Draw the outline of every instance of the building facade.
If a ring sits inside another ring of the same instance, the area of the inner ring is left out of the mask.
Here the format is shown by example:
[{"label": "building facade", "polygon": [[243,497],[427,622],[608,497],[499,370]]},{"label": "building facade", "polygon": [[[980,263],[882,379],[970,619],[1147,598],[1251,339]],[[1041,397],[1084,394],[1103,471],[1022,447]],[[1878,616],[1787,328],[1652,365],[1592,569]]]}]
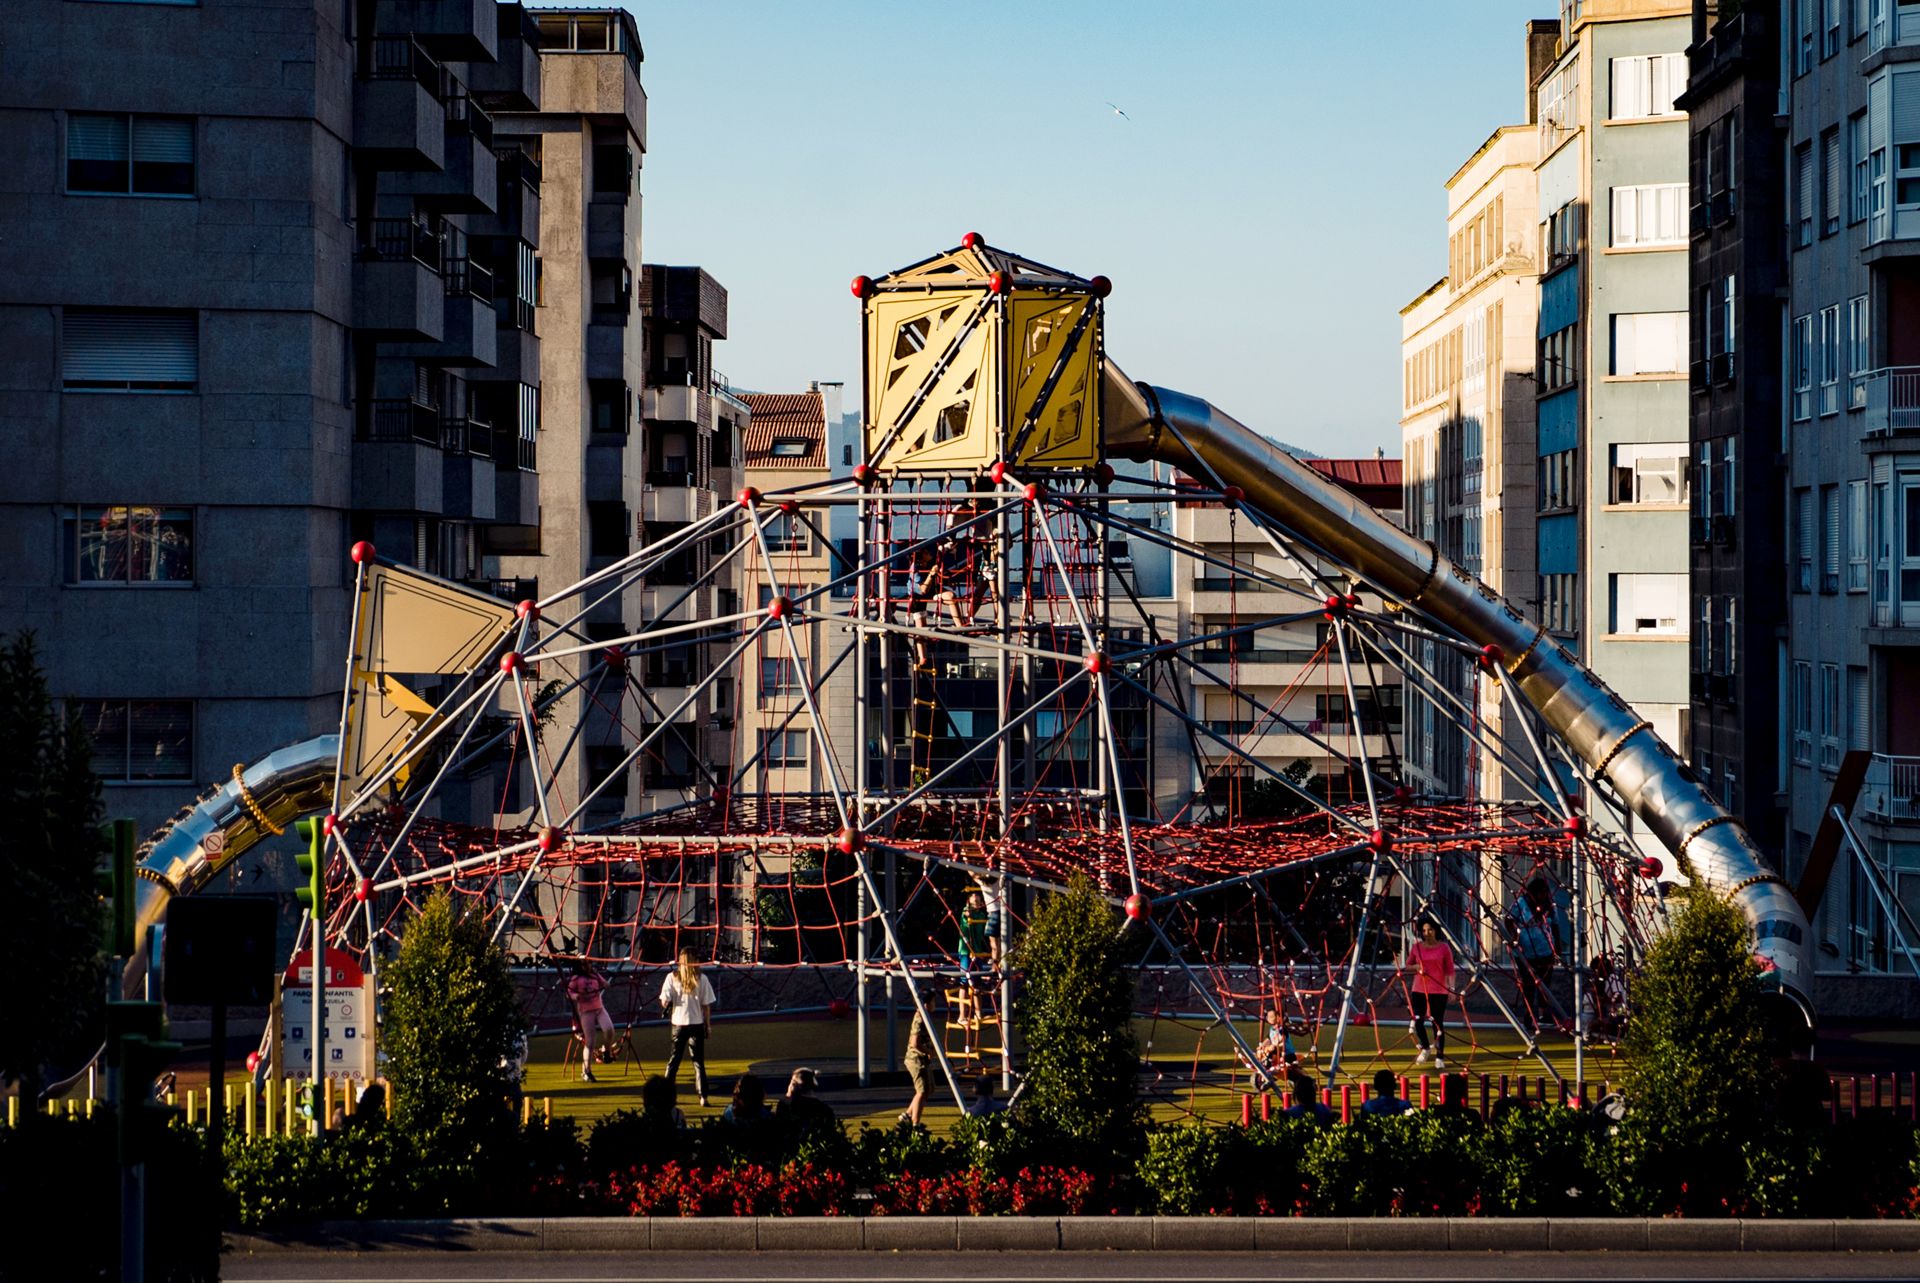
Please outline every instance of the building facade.
[{"label": "building facade", "polygon": [[[1449,273],[1402,309],[1404,506],[1406,526],[1511,600],[1530,603],[1536,596],[1534,331],[1537,281],[1535,189],[1538,131],[1529,124],[1498,128],[1447,181]],[[1506,727],[1500,686],[1482,682],[1461,656],[1422,641],[1416,658],[1445,691],[1409,690],[1406,750],[1410,782],[1418,789],[1449,797],[1498,799],[1509,795],[1504,773],[1488,770],[1479,745],[1461,729],[1464,722],[1480,725],[1495,743]],[[1554,33],[1529,30],[1529,50]]]},{"label": "building facade", "polygon": [[1537,609],[1546,626],[1646,719],[1666,743],[1685,751],[1680,718],[1689,703],[1689,457],[1687,189],[1688,125],[1675,100],[1685,87],[1691,6],[1651,0],[1567,0],[1556,55],[1536,83],[1539,297],[1536,323]]}]

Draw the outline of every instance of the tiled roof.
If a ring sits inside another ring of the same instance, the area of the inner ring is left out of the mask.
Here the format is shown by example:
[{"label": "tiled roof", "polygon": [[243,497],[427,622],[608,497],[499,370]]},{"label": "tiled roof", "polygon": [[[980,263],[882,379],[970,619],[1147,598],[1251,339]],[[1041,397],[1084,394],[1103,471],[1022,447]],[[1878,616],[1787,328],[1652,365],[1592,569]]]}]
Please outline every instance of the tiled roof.
[{"label": "tiled roof", "polygon": [[[751,409],[751,418],[745,436],[743,452],[745,466],[757,468],[825,468],[826,462],[824,408],[822,395],[815,391],[801,394],[746,393],[741,398]],[[775,441],[805,440],[809,446],[804,454],[774,454],[773,448]]]},{"label": "tiled roof", "polygon": [[1325,477],[1376,507],[1395,511],[1402,506],[1402,459],[1373,457],[1353,459],[1307,459],[1302,461]]}]

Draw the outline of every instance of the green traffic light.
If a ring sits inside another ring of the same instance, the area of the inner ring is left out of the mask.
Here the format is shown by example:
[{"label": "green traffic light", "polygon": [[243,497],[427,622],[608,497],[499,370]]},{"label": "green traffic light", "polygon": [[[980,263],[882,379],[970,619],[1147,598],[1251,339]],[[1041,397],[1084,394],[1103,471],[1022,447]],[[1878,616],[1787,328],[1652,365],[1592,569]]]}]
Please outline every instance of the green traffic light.
[{"label": "green traffic light", "polygon": [[323,901],[323,830],[321,824],[311,819],[300,819],[295,822],[295,830],[298,837],[307,844],[307,852],[296,854],[296,868],[305,877],[306,885],[298,888],[296,893],[299,903],[317,916]]}]

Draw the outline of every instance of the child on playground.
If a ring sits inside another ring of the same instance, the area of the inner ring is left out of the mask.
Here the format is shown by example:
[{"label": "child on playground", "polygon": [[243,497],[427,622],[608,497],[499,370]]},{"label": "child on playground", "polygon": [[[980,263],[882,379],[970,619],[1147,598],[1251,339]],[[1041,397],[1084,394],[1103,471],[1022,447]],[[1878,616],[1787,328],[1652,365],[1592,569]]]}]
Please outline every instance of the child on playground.
[{"label": "child on playground", "polygon": [[1297,1061],[1297,1055],[1291,1043],[1285,1024],[1284,1013],[1278,1006],[1268,1013],[1267,1033],[1254,1050],[1263,1067],[1275,1078],[1283,1078]]},{"label": "child on playground", "polygon": [[604,1062],[612,1059],[617,1031],[605,1007],[603,995],[608,983],[583,958],[572,963],[572,975],[566,985],[567,995],[574,1008],[577,1026],[582,1042],[582,1077],[584,1081],[595,1081],[592,1069],[595,1058]]},{"label": "child on playground", "polygon": [[[1431,1062],[1436,1069],[1445,1070],[1445,1013],[1454,984],[1456,966],[1452,949],[1440,936],[1437,924],[1430,918],[1422,918],[1419,924],[1419,938],[1408,948],[1406,966],[1413,974],[1410,996],[1412,1028],[1420,1047],[1415,1063],[1422,1066]],[[1427,1027],[1430,1023],[1433,1030],[1431,1043]]]}]

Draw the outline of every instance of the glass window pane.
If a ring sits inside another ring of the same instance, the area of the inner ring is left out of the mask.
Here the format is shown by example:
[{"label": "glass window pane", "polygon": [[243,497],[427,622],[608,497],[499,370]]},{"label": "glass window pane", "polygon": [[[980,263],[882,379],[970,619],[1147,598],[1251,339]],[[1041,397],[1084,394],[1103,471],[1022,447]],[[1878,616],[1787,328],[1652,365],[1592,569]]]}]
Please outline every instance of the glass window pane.
[{"label": "glass window pane", "polygon": [[129,189],[128,117],[122,115],[96,115],[74,114],[68,117],[67,136],[67,190],[79,192],[126,193]]},{"label": "glass window pane", "polygon": [[181,701],[131,701],[128,706],[128,778],[139,780],[185,779],[191,777],[191,704]]},{"label": "glass window pane", "polygon": [[81,508],[77,532],[78,582],[124,582],[127,578],[127,509],[122,507]]},{"label": "glass window pane", "polygon": [[74,700],[67,706],[78,715],[92,746],[92,764],[94,772],[102,779],[108,781],[121,781],[127,779],[127,706],[124,700]]}]

